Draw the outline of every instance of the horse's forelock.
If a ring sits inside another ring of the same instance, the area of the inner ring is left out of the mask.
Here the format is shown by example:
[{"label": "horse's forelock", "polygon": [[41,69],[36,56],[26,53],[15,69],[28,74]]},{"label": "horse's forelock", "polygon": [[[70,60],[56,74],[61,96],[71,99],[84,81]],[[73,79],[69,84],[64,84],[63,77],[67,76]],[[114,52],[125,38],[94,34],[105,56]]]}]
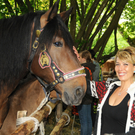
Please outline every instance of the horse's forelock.
[{"label": "horse's forelock", "polygon": [[58,17],[59,27],[62,34],[61,34],[66,44],[66,46],[67,44],[69,48],[73,50],[72,47],[73,49],[73,40],[70,34],[70,32],[69,32],[67,27],[63,21],[60,17]]},{"label": "horse's forelock", "polygon": [[53,40],[53,37],[54,39],[56,35],[60,35],[64,40],[66,44],[66,46],[67,44],[69,48],[72,49],[73,45],[73,41],[71,36],[65,24],[59,16],[55,16],[52,20],[50,20],[48,24],[45,26],[43,31],[40,37],[40,42],[48,45],[48,49],[49,48]]}]

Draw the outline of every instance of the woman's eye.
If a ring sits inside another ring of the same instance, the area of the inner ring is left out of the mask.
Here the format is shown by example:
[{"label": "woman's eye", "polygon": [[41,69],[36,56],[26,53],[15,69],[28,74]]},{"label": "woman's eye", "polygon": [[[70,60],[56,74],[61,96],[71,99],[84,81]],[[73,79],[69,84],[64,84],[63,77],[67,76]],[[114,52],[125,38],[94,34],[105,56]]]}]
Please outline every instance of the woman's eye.
[{"label": "woman's eye", "polygon": [[62,43],[60,42],[56,42],[53,44],[57,47],[62,47]]},{"label": "woman's eye", "polygon": [[128,66],[129,65],[125,63],[124,66]]},{"label": "woman's eye", "polygon": [[120,64],[115,64],[115,66],[118,66]]}]

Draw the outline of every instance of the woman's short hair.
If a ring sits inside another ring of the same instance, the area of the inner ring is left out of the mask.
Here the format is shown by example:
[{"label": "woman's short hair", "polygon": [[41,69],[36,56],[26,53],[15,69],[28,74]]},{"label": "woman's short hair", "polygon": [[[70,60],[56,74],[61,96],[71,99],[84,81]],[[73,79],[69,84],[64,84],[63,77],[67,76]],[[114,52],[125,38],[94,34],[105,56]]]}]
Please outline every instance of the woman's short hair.
[{"label": "woman's short hair", "polygon": [[91,58],[92,60],[92,57],[89,51],[87,50],[85,50],[79,53],[81,57],[86,59],[86,62],[92,62]]},{"label": "woman's short hair", "polygon": [[126,49],[120,49],[117,53],[115,57],[114,63],[115,62],[116,64],[116,59],[118,58],[123,61],[126,61],[133,64],[134,66],[135,64],[135,48],[131,46],[128,47],[124,48]]}]

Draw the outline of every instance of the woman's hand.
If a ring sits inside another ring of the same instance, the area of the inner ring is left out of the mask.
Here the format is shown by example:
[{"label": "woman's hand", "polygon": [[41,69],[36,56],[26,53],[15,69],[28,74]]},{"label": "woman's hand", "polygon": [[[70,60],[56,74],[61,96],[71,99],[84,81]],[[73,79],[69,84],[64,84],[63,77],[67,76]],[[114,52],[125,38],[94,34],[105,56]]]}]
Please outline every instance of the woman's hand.
[{"label": "woman's hand", "polygon": [[74,45],[73,47],[74,53],[75,53],[78,59],[78,61],[80,57],[77,50],[76,49]]}]

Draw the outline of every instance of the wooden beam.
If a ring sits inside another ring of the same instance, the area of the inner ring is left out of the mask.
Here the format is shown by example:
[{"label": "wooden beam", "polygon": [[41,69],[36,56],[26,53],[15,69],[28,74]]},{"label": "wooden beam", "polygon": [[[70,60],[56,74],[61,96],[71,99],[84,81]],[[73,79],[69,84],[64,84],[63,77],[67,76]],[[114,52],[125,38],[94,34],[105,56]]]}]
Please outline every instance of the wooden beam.
[{"label": "wooden beam", "polygon": [[[63,114],[61,118],[56,125],[50,134],[51,135],[59,135],[67,121],[68,121],[68,116]],[[63,112],[69,115],[70,116],[71,115],[72,107],[70,106],[68,106],[66,110]]]},{"label": "wooden beam", "polygon": [[[33,130],[35,126],[34,121],[32,120],[30,120],[26,122],[18,127],[16,131],[11,134],[12,135],[27,135],[31,134],[31,133]],[[58,101],[54,104],[50,102],[48,102],[46,106],[44,106],[40,109],[42,110],[37,111],[36,113],[31,116],[35,118],[39,121],[39,124],[41,122],[43,118],[47,118],[49,114],[50,110],[51,111],[49,107],[47,105],[49,105],[52,109],[53,110],[58,103],[60,101]]]}]

